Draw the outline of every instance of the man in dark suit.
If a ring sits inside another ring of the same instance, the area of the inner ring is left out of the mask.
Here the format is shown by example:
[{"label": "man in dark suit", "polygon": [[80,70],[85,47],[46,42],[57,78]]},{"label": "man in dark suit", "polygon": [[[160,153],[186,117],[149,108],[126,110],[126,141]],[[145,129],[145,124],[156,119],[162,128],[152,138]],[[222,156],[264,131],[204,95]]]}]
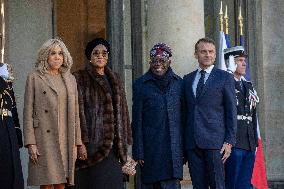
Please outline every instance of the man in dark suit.
[{"label": "man in dark suit", "polygon": [[[253,87],[251,82],[242,79],[246,72],[246,55],[243,46],[237,46],[230,48],[224,50],[225,58],[226,61],[230,59],[230,63],[236,66],[234,71],[235,83],[235,90],[237,101],[237,132],[236,145],[232,149],[231,155],[228,159],[225,165],[226,177],[226,189],[252,189],[251,179],[252,175],[255,158],[255,151],[258,143],[257,128],[256,106],[259,101],[259,99]],[[228,58],[231,56],[233,58]]]},{"label": "man in dark suit", "polygon": [[189,164],[189,169],[194,189],[210,189],[225,189],[224,170],[224,163],[231,153],[231,147],[235,144],[237,119],[236,102],[234,83],[234,77],[229,73],[215,68],[213,64],[216,57],[216,53],[215,42],[209,38],[203,38],[198,40],[195,46],[195,57],[198,61],[199,65],[198,69],[184,77],[184,85],[187,114],[186,112],[187,120],[184,134],[185,147],[185,151]]}]

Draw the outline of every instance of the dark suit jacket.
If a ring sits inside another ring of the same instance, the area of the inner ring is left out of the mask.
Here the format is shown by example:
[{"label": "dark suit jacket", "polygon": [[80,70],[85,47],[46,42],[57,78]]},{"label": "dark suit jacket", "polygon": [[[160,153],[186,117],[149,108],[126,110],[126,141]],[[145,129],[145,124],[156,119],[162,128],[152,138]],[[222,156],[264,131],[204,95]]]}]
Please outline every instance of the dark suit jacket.
[{"label": "dark suit jacket", "polygon": [[206,82],[203,91],[197,100],[194,95],[192,85],[196,75],[197,70],[189,74],[184,77],[184,87],[187,113],[186,114],[187,119],[184,132],[185,150],[193,149],[197,146],[203,149],[221,149],[224,142],[234,145],[236,141],[237,114],[236,103],[235,85],[233,75],[219,69],[213,68]]}]

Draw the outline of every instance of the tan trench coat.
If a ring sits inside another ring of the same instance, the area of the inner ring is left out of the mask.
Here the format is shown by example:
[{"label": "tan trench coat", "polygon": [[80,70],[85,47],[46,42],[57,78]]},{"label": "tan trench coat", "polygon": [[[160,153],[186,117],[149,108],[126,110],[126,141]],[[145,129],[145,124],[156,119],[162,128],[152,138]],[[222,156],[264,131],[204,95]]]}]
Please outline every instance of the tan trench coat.
[{"label": "tan trench coat", "polygon": [[[24,112],[23,118],[24,120],[24,142],[25,146],[32,144],[36,144],[40,153],[38,166],[29,161],[28,181],[28,185],[42,185],[51,184],[66,183],[65,173],[59,146],[59,140],[57,126],[58,128],[58,98],[57,93],[53,85],[47,78],[45,74],[42,74],[38,71],[33,71],[27,78],[25,91]],[[67,114],[68,118],[68,128],[67,132],[68,144],[68,184],[74,185],[74,173],[75,161],[77,157],[77,149],[76,145],[82,145],[78,108],[78,95],[75,77],[69,72],[66,73],[62,74],[67,90],[67,94],[68,110]]]}]

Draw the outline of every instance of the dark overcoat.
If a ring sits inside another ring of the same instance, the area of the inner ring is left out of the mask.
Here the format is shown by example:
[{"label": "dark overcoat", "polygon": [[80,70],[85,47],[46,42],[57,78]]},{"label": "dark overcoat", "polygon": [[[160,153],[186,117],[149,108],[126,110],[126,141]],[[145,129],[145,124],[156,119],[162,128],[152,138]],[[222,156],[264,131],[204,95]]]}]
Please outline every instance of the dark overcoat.
[{"label": "dark overcoat", "polygon": [[24,189],[24,183],[21,164],[20,160],[20,156],[19,147],[22,147],[22,141],[20,128],[18,116],[15,101],[14,94],[12,88],[12,86],[5,82],[1,76],[0,79],[0,102],[1,106],[0,127],[0,188],[11,189]]},{"label": "dark overcoat", "polygon": [[163,180],[176,178],[178,179],[182,179],[183,172],[182,151],[182,111],[183,100],[182,87],[182,81],[180,77],[174,74],[171,79],[168,88],[164,94],[155,84],[151,73],[147,71],[147,73],[135,81],[133,88],[132,128],[133,136],[133,158],[136,160],[144,160],[144,165],[142,168],[142,178],[144,183],[151,183]]}]

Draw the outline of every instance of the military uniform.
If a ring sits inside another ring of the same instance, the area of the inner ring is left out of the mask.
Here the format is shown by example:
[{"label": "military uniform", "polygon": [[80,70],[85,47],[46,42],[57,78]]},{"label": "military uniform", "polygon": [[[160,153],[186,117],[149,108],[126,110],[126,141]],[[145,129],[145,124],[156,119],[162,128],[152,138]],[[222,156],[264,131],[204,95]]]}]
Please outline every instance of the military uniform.
[{"label": "military uniform", "polygon": [[235,87],[237,103],[237,130],[236,145],[232,149],[231,155],[227,160],[225,165],[226,171],[226,188],[231,189],[250,189],[253,187],[250,183],[252,173],[255,159],[255,151],[258,144],[257,127],[256,109],[256,105],[258,101],[258,98],[254,89],[251,82],[242,80],[240,81],[235,81]]},{"label": "military uniform", "polygon": [[242,90],[240,85],[236,80],[235,85],[236,94],[237,102],[237,126],[238,124],[237,131],[237,141],[235,147],[238,148],[246,150],[255,151],[255,150],[257,146],[257,133],[256,104],[254,104],[250,100],[252,93],[256,90],[254,90],[251,82],[245,81],[241,81],[243,88]]},{"label": "military uniform", "polygon": [[20,128],[14,95],[12,87],[12,83],[8,83],[0,76],[0,188],[11,189],[24,189],[24,184],[21,164],[20,157],[19,148],[23,146],[22,140],[22,136]]}]

